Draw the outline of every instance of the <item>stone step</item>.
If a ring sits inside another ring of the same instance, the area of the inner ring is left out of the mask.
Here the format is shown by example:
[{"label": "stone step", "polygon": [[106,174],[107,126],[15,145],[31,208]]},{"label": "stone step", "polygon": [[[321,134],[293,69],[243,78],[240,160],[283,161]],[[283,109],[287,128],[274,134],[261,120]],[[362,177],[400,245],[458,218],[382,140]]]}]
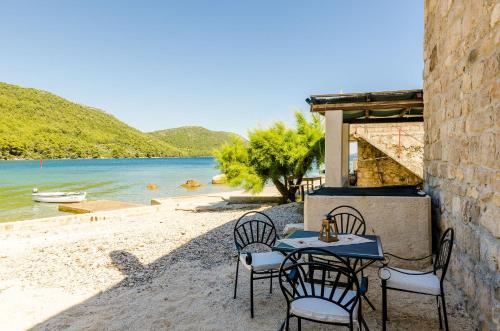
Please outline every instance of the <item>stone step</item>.
[{"label": "stone step", "polygon": [[385,154],[406,168],[419,177],[423,178],[423,138],[424,132],[422,123],[400,126],[384,125],[376,126],[352,125],[353,136],[364,139]]}]

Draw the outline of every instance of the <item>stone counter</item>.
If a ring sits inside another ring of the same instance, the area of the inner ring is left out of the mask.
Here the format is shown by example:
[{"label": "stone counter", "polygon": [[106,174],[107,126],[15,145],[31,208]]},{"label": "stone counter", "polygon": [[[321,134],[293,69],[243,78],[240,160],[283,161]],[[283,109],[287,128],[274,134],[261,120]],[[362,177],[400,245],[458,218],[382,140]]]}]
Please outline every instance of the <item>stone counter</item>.
[{"label": "stone counter", "polygon": [[429,196],[420,197],[404,196],[354,196],[322,195],[306,195],[304,209],[304,224],[306,230],[319,231],[320,225],[326,214],[337,206],[346,205],[355,207],[364,217],[366,224],[366,233],[380,235],[384,252],[390,252],[396,255],[411,258],[421,257],[431,254],[432,245],[431,232],[431,200]]}]

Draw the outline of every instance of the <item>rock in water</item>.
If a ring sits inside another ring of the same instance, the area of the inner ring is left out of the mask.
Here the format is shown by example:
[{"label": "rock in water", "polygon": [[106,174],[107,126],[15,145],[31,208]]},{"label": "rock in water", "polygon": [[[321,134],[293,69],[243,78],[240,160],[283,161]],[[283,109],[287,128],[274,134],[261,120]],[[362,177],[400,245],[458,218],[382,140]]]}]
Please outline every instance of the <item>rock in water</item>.
[{"label": "rock in water", "polygon": [[149,183],[147,186],[147,189],[151,190],[155,190],[159,188],[158,187],[157,185],[153,183]]},{"label": "rock in water", "polygon": [[193,189],[201,187],[202,185],[201,183],[195,180],[189,179],[191,180],[187,180],[186,183],[181,185],[183,187],[189,189]]},{"label": "rock in water", "polygon": [[221,174],[214,176],[212,179],[212,184],[223,184],[227,183],[227,178],[225,174]]}]

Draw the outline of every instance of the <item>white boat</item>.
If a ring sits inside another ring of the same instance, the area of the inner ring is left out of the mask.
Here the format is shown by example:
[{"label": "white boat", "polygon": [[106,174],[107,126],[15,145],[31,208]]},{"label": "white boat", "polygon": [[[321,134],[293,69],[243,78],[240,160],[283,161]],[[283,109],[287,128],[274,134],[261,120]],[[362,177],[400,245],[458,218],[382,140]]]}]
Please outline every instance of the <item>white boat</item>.
[{"label": "white boat", "polygon": [[63,203],[80,202],[86,199],[86,192],[44,192],[40,193],[32,193],[32,199],[37,202],[58,203]]}]

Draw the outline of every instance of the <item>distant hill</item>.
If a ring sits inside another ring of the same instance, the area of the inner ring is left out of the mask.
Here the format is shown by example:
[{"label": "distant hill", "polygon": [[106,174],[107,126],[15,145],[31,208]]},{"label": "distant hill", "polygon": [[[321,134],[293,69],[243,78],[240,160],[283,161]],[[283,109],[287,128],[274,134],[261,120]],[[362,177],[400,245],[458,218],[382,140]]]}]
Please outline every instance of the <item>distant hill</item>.
[{"label": "distant hill", "polygon": [[198,126],[185,126],[183,127],[156,131],[149,133],[153,136],[178,148],[184,155],[193,156],[209,156],[213,154],[213,150],[219,147],[225,143],[230,142],[233,137],[241,137],[234,133],[219,131],[214,131]]},{"label": "distant hill", "polygon": [[[76,158],[123,157],[156,157],[202,155],[207,155],[207,146],[215,142],[213,133],[206,129],[207,137],[196,135],[196,139],[192,139],[192,146],[186,141],[183,129],[178,135],[170,133],[171,143],[159,134],[150,134],[142,132],[122,122],[113,116],[101,110],[77,104],[42,90],[21,87],[0,82],[0,159]],[[199,140],[204,141],[202,145]]]}]

